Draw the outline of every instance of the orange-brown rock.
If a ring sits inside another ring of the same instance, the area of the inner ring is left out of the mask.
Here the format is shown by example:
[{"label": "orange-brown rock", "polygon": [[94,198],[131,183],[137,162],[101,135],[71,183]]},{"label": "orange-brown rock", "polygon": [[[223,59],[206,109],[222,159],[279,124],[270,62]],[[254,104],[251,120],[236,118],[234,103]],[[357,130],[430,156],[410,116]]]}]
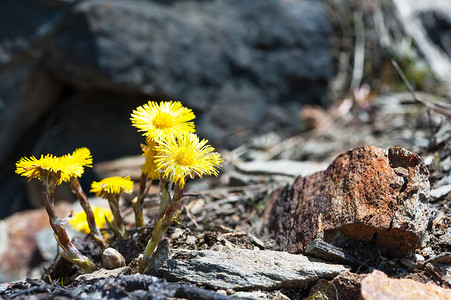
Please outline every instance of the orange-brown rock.
[{"label": "orange-brown rock", "polygon": [[451,290],[442,288],[433,284],[428,285],[409,279],[392,279],[382,272],[377,270],[375,270],[361,281],[361,292],[360,299],[365,300],[428,300],[432,299],[437,300],[446,300],[451,299]]},{"label": "orange-brown rock", "polygon": [[309,299],[336,300],[334,299],[359,300],[359,296],[361,287],[361,283],[362,279],[367,275],[363,274],[357,274],[350,272],[346,271],[341,273],[332,280],[320,279],[313,285],[309,292]]},{"label": "orange-brown rock", "polygon": [[281,189],[274,193],[267,206],[264,217],[265,227],[282,248],[292,253],[302,253],[311,241],[320,236],[327,242],[333,242],[337,236],[342,235],[354,240],[371,242],[385,251],[386,255],[403,256],[414,250],[427,227],[430,215],[427,205],[429,194],[429,172],[419,156],[399,147],[391,148],[387,151],[373,146],[361,146],[338,156],[325,171],[318,172],[307,177],[298,177],[293,184]]}]

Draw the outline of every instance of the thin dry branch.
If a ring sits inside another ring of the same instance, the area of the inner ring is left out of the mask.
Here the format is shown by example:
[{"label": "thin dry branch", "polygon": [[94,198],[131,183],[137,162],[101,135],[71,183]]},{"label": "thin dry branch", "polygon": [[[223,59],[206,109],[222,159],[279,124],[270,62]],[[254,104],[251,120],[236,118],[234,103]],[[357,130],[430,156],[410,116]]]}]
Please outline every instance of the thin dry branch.
[{"label": "thin dry branch", "polygon": [[418,98],[413,88],[403,72],[396,61],[392,58],[392,64],[398,73],[402,80],[406,86],[414,101],[425,106],[430,109],[447,117],[451,117],[451,108],[445,103],[434,103],[421,99]]}]

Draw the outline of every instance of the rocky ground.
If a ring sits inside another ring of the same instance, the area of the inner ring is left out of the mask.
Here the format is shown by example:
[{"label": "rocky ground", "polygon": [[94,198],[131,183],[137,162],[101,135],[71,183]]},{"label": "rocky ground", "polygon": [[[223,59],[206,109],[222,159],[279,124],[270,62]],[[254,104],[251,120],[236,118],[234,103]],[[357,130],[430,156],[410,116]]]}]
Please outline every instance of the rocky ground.
[{"label": "rocky ground", "polygon": [[[115,241],[112,245],[126,257],[127,267],[84,274],[58,256],[45,212],[41,210],[19,212],[0,222],[0,297],[11,299],[287,299],[451,299],[451,159],[451,110],[449,106],[449,73],[443,72],[450,60],[449,21],[446,17],[446,1],[436,1],[434,9],[415,6],[415,18],[408,18],[405,0],[397,0],[387,7],[381,2],[347,2],[347,6],[331,0],[324,2],[333,30],[319,18],[312,32],[301,26],[295,29],[319,36],[318,49],[328,49],[322,36],[335,32],[331,39],[332,56],[311,67],[319,73],[301,72],[310,68],[296,67],[295,81],[287,91],[282,88],[293,74],[288,63],[278,70],[276,78],[267,78],[263,74],[275,74],[273,59],[296,56],[292,49],[305,44],[300,36],[283,38],[292,17],[304,19],[306,1],[268,1],[268,6],[251,7],[234,0],[233,10],[215,25],[241,50],[234,57],[226,49],[220,57],[229,57],[232,75],[218,78],[207,73],[210,68],[190,69],[197,64],[187,64],[184,70],[194,82],[179,82],[178,65],[169,64],[165,79],[138,71],[141,64],[154,66],[163,55],[158,46],[130,47],[110,25],[117,20],[97,1],[67,1],[43,1],[32,5],[53,7],[42,12],[59,16],[47,24],[48,18],[29,18],[32,25],[23,35],[38,41],[24,45],[15,40],[6,44],[2,76],[13,78],[3,92],[5,99],[19,99],[15,92],[17,84],[27,83],[22,92],[31,103],[21,106],[9,120],[19,120],[28,104],[39,103],[39,91],[60,87],[46,105],[69,98],[61,112],[61,120],[43,122],[58,147],[73,146],[66,143],[71,132],[60,135],[58,128],[72,128],[81,112],[87,111],[86,120],[107,121],[119,111],[124,115],[124,105],[110,99],[129,97],[131,108],[147,93],[163,94],[186,99],[202,113],[200,131],[223,142],[219,149],[225,161],[219,177],[190,181],[178,225],[174,222],[156,253],[157,264],[145,274],[133,274],[133,261],[142,250],[150,234],[158,205],[157,186],[145,202],[146,216],[149,226],[143,234],[134,233],[129,241]],[[212,24],[211,14],[225,9],[226,2],[212,1],[204,7],[201,1],[150,1],[139,6],[113,0],[108,8],[125,18],[136,14],[178,41],[181,27],[196,38],[213,43],[216,37],[203,34],[195,24]],[[130,175],[137,182],[142,159],[137,155],[94,164],[95,177]],[[271,31],[273,39],[266,40],[264,35],[250,36],[223,25],[243,19],[258,23],[257,31],[266,32],[268,24],[259,21],[258,16],[272,16],[289,14],[288,21]],[[100,249],[91,239],[72,231],[77,248],[100,264]],[[90,36],[88,46],[98,44],[97,57],[91,58],[89,48],[70,48],[65,43],[76,33]],[[296,105],[282,101],[287,97],[315,97],[315,104],[324,104],[327,81],[330,102],[325,106],[308,105],[302,98]],[[409,93],[410,84],[403,83],[389,59],[395,57],[417,93]],[[112,148],[96,135],[85,140],[81,130],[74,130],[77,134],[72,141],[97,140],[101,152]],[[304,96],[294,83],[313,77],[320,78]],[[133,215],[129,198],[121,200],[126,221],[132,229]],[[110,49],[118,47],[136,60],[117,62]],[[53,151],[48,136],[42,136],[33,147]],[[196,42],[181,39],[174,52],[195,48]],[[263,71],[249,62],[262,56],[275,54],[263,64]],[[403,37],[406,31],[419,40],[428,36],[424,43],[414,46]],[[60,216],[77,207],[62,202],[57,208]],[[17,131],[3,134],[0,138],[7,139],[30,126],[29,118]],[[174,28],[161,25],[161,17],[179,21]],[[141,40],[139,28],[127,27],[134,40]],[[318,50],[308,47],[308,62],[315,61]],[[204,53],[193,51],[186,61],[196,61]],[[184,84],[195,87],[197,78],[201,84],[187,96]],[[25,193],[8,179],[2,185]],[[314,3],[310,11],[323,16],[324,11]],[[431,55],[430,42],[444,51]],[[34,32],[38,23],[54,30]],[[125,149],[138,139],[123,139]],[[292,3],[299,9],[289,12],[285,3]],[[211,57],[211,65],[221,65],[219,57]],[[328,78],[331,60],[335,69],[333,78]],[[38,189],[29,184],[28,193],[35,196]],[[127,132],[118,129],[113,134],[127,136]],[[33,119],[42,118],[42,112],[36,110]],[[200,11],[205,15],[199,19],[191,17]],[[83,122],[87,129],[95,127],[93,123]],[[243,98],[252,100],[242,109]],[[212,104],[206,100],[219,93]],[[418,21],[426,31],[417,30]],[[154,54],[142,56],[143,49]],[[269,94],[263,104],[257,101]],[[231,105],[225,99],[237,99]],[[258,90],[262,82],[266,89]]]},{"label": "rocky ground", "polygon": [[[248,144],[229,152],[222,152],[226,161],[219,179],[212,178],[191,182],[179,224],[172,225],[167,236],[167,250],[162,246],[159,252],[164,262],[159,270],[147,275],[131,274],[128,267],[108,271],[103,269],[92,274],[84,275],[60,258],[51,266],[47,265],[41,279],[34,279],[1,285],[1,297],[23,299],[32,296],[42,299],[52,296],[65,298],[90,299],[112,298],[151,299],[181,298],[192,299],[332,299],[380,299],[382,291],[395,300],[411,290],[447,299],[451,285],[451,241],[448,174],[451,167],[448,161],[451,142],[446,117],[399,95],[391,95],[392,99],[400,99],[387,107],[385,97],[369,98],[364,110],[355,103],[339,116],[323,110],[322,120],[331,119],[326,124],[294,137],[290,141],[260,136]],[[118,241],[112,245],[123,253],[129,263],[140,253],[150,232],[143,235],[135,234],[129,243]],[[119,169],[136,169],[141,160],[137,156],[95,166],[105,174]],[[88,238],[75,238],[75,244],[94,260],[99,260],[100,249]],[[402,146],[406,149],[365,147],[346,152],[352,139],[358,144]],[[152,195],[146,201],[147,216],[151,219],[158,200]],[[131,208],[125,204],[123,211],[132,220]],[[326,203],[333,199],[341,199],[342,203],[334,202],[334,207]],[[334,197],[330,196],[327,186],[334,187]],[[302,189],[296,185],[301,179],[304,183]],[[307,200],[305,209],[299,202]],[[367,118],[360,117],[365,111]],[[336,153],[345,153],[337,158]]]}]

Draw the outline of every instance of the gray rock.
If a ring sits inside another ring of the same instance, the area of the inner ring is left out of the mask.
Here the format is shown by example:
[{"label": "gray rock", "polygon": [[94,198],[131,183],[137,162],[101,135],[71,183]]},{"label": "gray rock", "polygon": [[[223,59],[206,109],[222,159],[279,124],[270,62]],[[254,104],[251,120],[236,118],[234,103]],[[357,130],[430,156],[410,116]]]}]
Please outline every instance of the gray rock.
[{"label": "gray rock", "polygon": [[161,275],[170,280],[182,280],[211,287],[217,289],[233,289],[240,290],[255,289],[272,290],[284,287],[301,288],[309,285],[320,278],[332,278],[340,273],[349,269],[347,266],[327,263],[301,255],[296,255],[283,252],[264,250],[233,249],[228,251],[194,250],[176,250],[172,258],[167,261],[160,271]]},{"label": "gray rock", "polygon": [[159,244],[155,252],[153,253],[148,265],[144,272],[144,274],[151,275],[156,274],[163,264],[168,258],[170,254],[170,250],[169,243],[166,239],[163,239]]},{"label": "gray rock", "polygon": [[44,70],[42,58],[46,51],[45,46],[47,41],[57,30],[68,13],[70,5],[64,1],[35,1],[31,2],[23,0],[15,1],[0,1],[0,80],[2,84],[0,88],[0,143],[5,146],[0,149],[0,164],[4,160],[9,151],[17,144],[24,133],[47,111],[55,104],[61,91],[61,85]]},{"label": "gray rock", "polygon": [[316,239],[310,243],[306,249],[305,252],[306,255],[317,257],[327,261],[342,263],[353,267],[357,269],[364,267],[365,268],[369,267],[365,262],[360,260],[347,251],[344,250],[329,243],[324,242],[319,239]]},{"label": "gray rock", "polygon": [[[174,1],[169,5],[162,5],[153,1],[91,1],[80,2],[73,10],[74,14],[68,19],[65,28],[55,38],[49,61],[49,67],[75,85],[93,88],[103,87],[139,91],[149,94],[161,93],[181,96],[196,109],[209,102],[208,91],[212,97],[227,83],[234,83],[229,78],[239,72],[249,83],[251,78],[265,89],[271,88],[277,96],[302,83],[279,85],[279,75],[293,76],[293,80],[306,79],[312,81],[327,79],[331,72],[328,43],[322,38],[330,32],[330,25],[322,6],[313,1],[299,1],[288,4],[273,0],[257,1]],[[196,91],[194,98],[189,95],[193,87],[208,88],[205,92]],[[76,39],[85,41],[77,44],[72,43]],[[307,98],[307,94],[297,96]]]},{"label": "gray rock", "polygon": [[440,186],[431,190],[430,193],[431,198],[431,202],[435,201],[446,195],[450,192],[451,192],[451,184],[447,184],[447,185]]},{"label": "gray rock", "polygon": [[41,0],[37,1],[17,0],[6,0],[0,2],[0,69],[14,60],[27,56],[27,52],[39,50],[38,43],[52,35],[64,19],[70,7],[70,3],[75,1],[54,0],[46,1]]},{"label": "gray rock", "polygon": [[[54,37],[47,65],[57,77],[79,88],[93,88],[114,91],[130,92],[181,100],[188,106],[198,111],[206,113],[199,122],[200,133],[213,140],[233,146],[240,141],[226,139],[238,129],[254,129],[262,124],[267,116],[270,104],[279,102],[289,107],[291,103],[297,103],[297,107],[306,102],[324,103],[326,98],[325,87],[332,70],[327,38],[332,28],[321,4],[315,1],[282,2],[277,0],[253,1],[172,1],[167,5],[152,1],[116,1],[84,1],[73,7],[74,14],[68,19],[65,28]],[[296,109],[287,109],[285,115],[292,125],[296,125]],[[83,40],[75,45],[73,40]]]}]

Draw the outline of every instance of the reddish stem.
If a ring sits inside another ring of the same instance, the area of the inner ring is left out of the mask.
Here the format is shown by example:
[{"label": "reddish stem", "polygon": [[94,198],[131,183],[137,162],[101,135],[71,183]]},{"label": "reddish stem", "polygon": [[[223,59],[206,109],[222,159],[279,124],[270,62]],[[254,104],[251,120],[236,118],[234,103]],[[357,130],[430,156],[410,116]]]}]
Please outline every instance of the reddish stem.
[{"label": "reddish stem", "polygon": [[105,242],[95,221],[95,218],[87,196],[82,188],[78,179],[76,178],[71,178],[70,183],[73,192],[78,196],[79,202],[86,214],[87,218],[88,225],[91,233],[95,241],[104,249],[109,245]]}]

